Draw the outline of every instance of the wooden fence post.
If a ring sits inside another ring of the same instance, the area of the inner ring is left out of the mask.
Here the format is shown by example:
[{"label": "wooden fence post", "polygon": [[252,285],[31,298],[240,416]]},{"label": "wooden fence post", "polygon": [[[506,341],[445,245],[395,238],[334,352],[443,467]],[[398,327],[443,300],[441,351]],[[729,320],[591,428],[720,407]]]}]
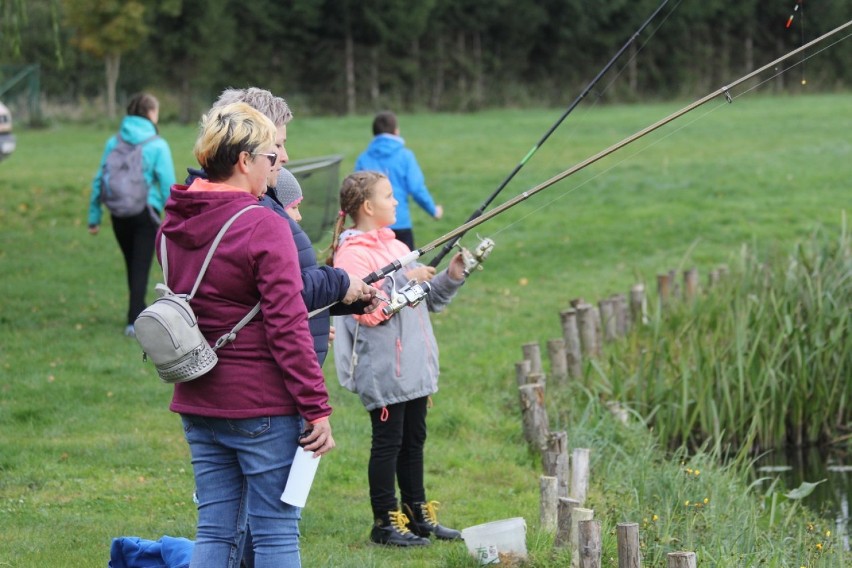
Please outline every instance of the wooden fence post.
[{"label": "wooden fence post", "polygon": [[667,554],[667,568],[697,568],[697,562],[695,552],[673,552]]},{"label": "wooden fence post", "polygon": [[558,497],[569,497],[569,457],[567,451],[567,432],[561,431],[559,432],[551,432],[548,437],[548,446],[542,457],[542,461],[545,475],[557,477],[558,485],[557,493]]},{"label": "wooden fence post", "polygon": [[698,291],[699,276],[697,268],[692,268],[683,272],[684,286],[684,299],[688,301],[695,299],[697,297]]},{"label": "wooden fence post", "polygon": [[670,286],[671,298],[677,298],[681,297],[680,284],[677,278],[677,271],[674,269],[670,269],[668,273]]},{"label": "wooden fence post", "polygon": [[572,453],[570,468],[571,474],[571,479],[570,496],[578,500],[582,506],[585,501],[589,480],[589,460],[590,450],[586,448],[575,448]]},{"label": "wooden fence post", "polygon": [[522,346],[523,356],[524,360],[530,361],[530,373],[543,373],[542,361],[539,344],[536,342],[530,342],[532,343],[527,343]]},{"label": "wooden fence post", "polygon": [[524,385],[528,383],[528,376],[530,372],[530,363],[527,359],[516,363],[515,362],[516,378],[518,386]]},{"label": "wooden fence post", "polygon": [[577,306],[577,318],[583,356],[594,357],[598,354],[595,312],[592,305],[583,303]]},{"label": "wooden fence post", "polygon": [[546,476],[540,476],[540,525],[542,530],[551,531],[556,531],[557,525],[558,481],[556,477]]},{"label": "wooden fence post", "polygon": [[612,299],[602,299],[598,302],[600,314],[603,340],[607,343],[614,341],[617,337],[617,329],[614,306]]},{"label": "wooden fence post", "polygon": [[555,384],[564,384],[567,379],[568,374],[567,367],[566,352],[564,339],[563,338],[552,339],[547,342],[547,347],[549,356],[551,372],[551,376],[554,380]]},{"label": "wooden fence post", "polygon": [[637,523],[618,523],[616,528],[617,536],[618,564],[618,568],[641,568],[641,561],[639,541],[639,529]]},{"label": "wooden fence post", "polygon": [[589,520],[578,522],[578,534],[579,568],[601,568],[602,547],[601,534],[601,521],[597,520]]},{"label": "wooden fence post", "polygon": [[520,386],[519,390],[524,436],[528,443],[541,451],[547,447],[547,437],[549,430],[547,413],[544,402],[544,386],[538,382]]},{"label": "wooden fence post", "polygon": [[616,335],[619,337],[625,337],[629,330],[629,319],[627,311],[627,297],[623,294],[614,294],[611,298],[613,302],[613,307],[615,312],[616,328]]},{"label": "wooden fence post", "polygon": [[572,520],[571,525],[572,567],[575,568],[579,568],[580,553],[579,546],[579,523],[583,521],[591,521],[594,517],[594,510],[578,507],[573,507],[571,514]]},{"label": "wooden fence post", "polygon": [[647,309],[647,303],[645,295],[645,288],[643,284],[635,284],[630,291],[630,313],[632,325],[648,324]]},{"label": "wooden fence post", "polygon": [[573,512],[575,508],[579,507],[579,503],[575,499],[565,498],[559,498],[557,506],[557,531],[554,543],[555,548],[563,548],[569,546],[571,542],[571,531]]},{"label": "wooden fence post", "polygon": [[572,378],[580,378],[582,374],[582,360],[580,340],[577,322],[576,310],[572,308],[560,313],[560,317],[563,331],[563,337],[565,344],[567,371]]},{"label": "wooden fence post", "polygon": [[670,277],[668,273],[662,273],[657,275],[658,297],[661,308],[669,304],[671,293],[671,288]]}]

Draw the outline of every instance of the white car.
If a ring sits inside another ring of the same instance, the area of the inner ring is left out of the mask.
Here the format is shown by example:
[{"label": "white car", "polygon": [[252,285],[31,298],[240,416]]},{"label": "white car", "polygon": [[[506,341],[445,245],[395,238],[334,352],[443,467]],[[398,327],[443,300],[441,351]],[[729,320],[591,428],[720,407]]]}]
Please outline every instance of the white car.
[{"label": "white car", "polygon": [[13,153],[16,148],[16,139],[12,132],[12,121],[10,111],[5,105],[0,102],[0,160]]}]

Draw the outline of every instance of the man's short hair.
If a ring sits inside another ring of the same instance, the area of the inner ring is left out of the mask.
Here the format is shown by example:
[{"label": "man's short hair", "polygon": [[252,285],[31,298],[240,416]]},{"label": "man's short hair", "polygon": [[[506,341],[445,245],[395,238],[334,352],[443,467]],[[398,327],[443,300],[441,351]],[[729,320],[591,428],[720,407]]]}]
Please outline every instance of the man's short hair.
[{"label": "man's short hair", "polygon": [[373,135],[386,134],[394,134],[398,127],[397,119],[394,113],[390,111],[384,111],[377,114],[374,119],[372,127]]},{"label": "man's short hair", "polygon": [[214,108],[238,102],[242,102],[247,104],[264,114],[272,121],[276,128],[287,124],[294,117],[285,99],[273,95],[270,91],[254,87],[245,89],[234,89],[230,88],[223,91],[213,106]]}]

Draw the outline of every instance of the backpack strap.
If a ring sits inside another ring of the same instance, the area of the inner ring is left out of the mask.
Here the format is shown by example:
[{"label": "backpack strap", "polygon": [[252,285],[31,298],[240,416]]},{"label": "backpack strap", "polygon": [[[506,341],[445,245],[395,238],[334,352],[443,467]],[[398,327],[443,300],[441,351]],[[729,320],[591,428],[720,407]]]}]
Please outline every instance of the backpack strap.
[{"label": "backpack strap", "polygon": [[[259,205],[249,205],[236,213],[227,221],[219,231],[213,241],[207,253],[204,261],[191,292],[184,297],[188,303],[194,296],[213,256],[213,255],[224,235],[236,219],[249,210],[262,207]],[[232,329],[229,333],[225,334],[218,339],[213,347],[214,350],[236,339],[236,334],[255,317],[260,310],[261,305],[259,301]],[[166,241],[165,235],[161,235],[160,245],[163,274],[166,285],[168,285],[168,265]]]}]

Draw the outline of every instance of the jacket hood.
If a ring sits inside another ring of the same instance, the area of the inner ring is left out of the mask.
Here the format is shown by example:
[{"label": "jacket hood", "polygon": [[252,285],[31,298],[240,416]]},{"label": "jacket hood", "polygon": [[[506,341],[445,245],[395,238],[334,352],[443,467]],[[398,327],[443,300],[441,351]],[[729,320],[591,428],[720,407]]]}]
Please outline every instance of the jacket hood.
[{"label": "jacket hood", "polygon": [[339,247],[345,246],[356,245],[367,247],[373,247],[384,242],[395,240],[395,234],[390,228],[384,228],[365,232],[355,229],[349,229],[342,231],[337,242]]},{"label": "jacket hood", "polygon": [[365,152],[372,157],[378,159],[386,158],[394,155],[400,151],[405,147],[404,139],[399,136],[391,134],[381,134],[374,137]]},{"label": "jacket hood", "polygon": [[125,116],[122,120],[119,132],[123,140],[131,144],[137,144],[157,134],[156,126],[148,119],[140,116]]},{"label": "jacket hood", "polygon": [[238,211],[250,205],[258,205],[258,199],[249,193],[237,190],[231,191],[188,191],[188,186],[175,184],[171,189],[171,194],[165,206],[165,217],[162,227],[162,233],[169,239],[185,249],[192,250],[208,246],[223,225]]}]

